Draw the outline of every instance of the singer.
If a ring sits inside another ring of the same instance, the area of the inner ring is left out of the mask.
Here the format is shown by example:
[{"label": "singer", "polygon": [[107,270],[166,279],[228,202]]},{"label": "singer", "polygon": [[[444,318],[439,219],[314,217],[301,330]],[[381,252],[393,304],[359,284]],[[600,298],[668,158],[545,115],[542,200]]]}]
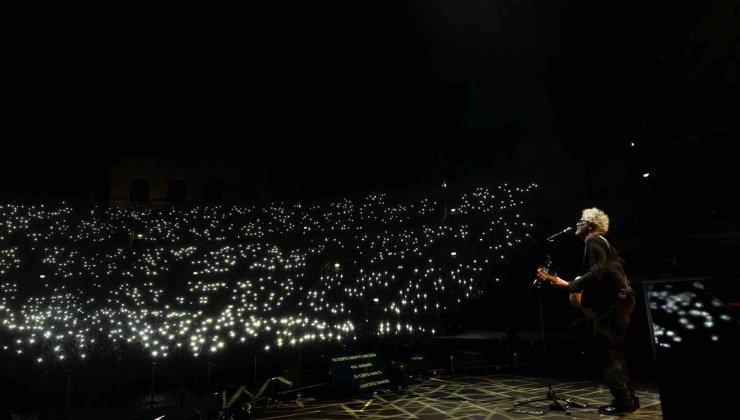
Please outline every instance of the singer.
[{"label": "singer", "polygon": [[581,218],[576,225],[575,235],[581,238],[585,243],[584,266],[586,273],[569,282],[558,277],[544,275],[542,269],[538,270],[538,275],[563,288],[569,288],[571,304],[587,309],[593,314],[594,340],[603,353],[603,369],[605,381],[614,399],[610,405],[601,406],[598,412],[610,415],[635,411],[639,406],[639,401],[629,381],[626,363],[621,347],[635,304],[635,297],[624,271],[622,261],[616,250],[604,237],[609,228],[609,217],[601,210],[597,208],[583,209]]}]

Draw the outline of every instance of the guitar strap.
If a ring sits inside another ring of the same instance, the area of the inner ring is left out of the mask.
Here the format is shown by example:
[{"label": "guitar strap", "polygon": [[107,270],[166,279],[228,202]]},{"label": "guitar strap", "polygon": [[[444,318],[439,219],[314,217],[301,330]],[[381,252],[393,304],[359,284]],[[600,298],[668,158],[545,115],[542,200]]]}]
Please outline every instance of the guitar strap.
[{"label": "guitar strap", "polygon": [[[617,288],[618,298],[622,299],[626,298],[626,294],[630,293],[635,294],[631,287],[629,279],[625,275],[626,287],[618,289]],[[610,243],[604,236],[600,235],[595,235],[602,239],[606,244],[610,252],[617,256],[618,261],[619,260],[620,264],[624,265],[623,261],[616,250],[612,248]],[[584,258],[585,260],[585,253]]]}]

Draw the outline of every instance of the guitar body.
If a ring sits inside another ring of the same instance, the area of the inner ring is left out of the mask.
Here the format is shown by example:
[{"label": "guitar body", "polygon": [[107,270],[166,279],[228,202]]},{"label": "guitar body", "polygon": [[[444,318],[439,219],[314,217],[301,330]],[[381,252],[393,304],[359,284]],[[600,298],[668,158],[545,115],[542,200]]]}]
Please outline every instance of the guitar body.
[{"label": "guitar body", "polygon": [[579,307],[588,318],[593,320],[595,319],[595,315],[592,309],[588,307],[581,306],[582,296],[583,292],[579,292],[575,293],[569,293],[569,299],[571,306]]}]

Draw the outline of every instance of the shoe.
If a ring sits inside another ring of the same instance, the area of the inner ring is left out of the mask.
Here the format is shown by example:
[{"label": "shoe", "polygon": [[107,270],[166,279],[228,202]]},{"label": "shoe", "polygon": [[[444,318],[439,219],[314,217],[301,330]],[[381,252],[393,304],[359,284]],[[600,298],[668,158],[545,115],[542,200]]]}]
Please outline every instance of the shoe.
[{"label": "shoe", "polygon": [[611,415],[619,415],[633,412],[637,409],[632,405],[628,406],[621,406],[621,407],[610,404],[611,405],[606,405],[599,407],[598,411],[600,414]]},{"label": "shoe", "polygon": [[[635,409],[639,409],[640,407],[640,402],[639,397],[633,394],[631,397],[633,401],[633,405]],[[616,406],[617,402],[616,403],[616,399],[613,399],[611,403],[612,406]]]}]

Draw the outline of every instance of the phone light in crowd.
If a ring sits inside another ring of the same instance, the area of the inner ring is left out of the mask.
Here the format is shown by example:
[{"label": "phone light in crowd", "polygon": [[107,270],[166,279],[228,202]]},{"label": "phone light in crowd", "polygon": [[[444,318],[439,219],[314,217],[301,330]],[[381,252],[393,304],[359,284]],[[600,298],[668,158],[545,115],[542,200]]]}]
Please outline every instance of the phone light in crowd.
[{"label": "phone light in crowd", "polygon": [[644,178],[645,178],[649,177],[650,173],[648,172],[649,173],[645,173],[641,176]]}]

